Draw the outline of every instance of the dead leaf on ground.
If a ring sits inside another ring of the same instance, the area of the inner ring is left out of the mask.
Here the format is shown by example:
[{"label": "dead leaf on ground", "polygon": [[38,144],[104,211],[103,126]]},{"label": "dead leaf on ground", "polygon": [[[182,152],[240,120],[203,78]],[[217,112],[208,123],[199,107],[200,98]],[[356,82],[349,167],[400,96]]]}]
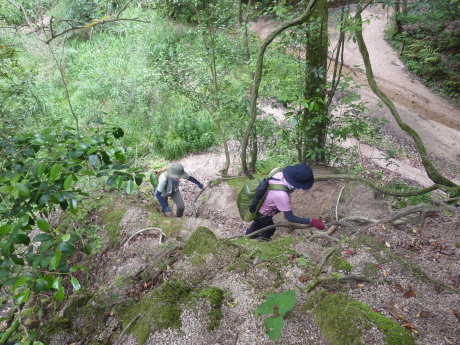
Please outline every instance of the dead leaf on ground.
[{"label": "dead leaf on ground", "polygon": [[413,291],[412,287],[409,287],[409,291],[408,289],[404,294],[403,297],[407,299],[408,298],[414,297],[416,294],[414,290]]},{"label": "dead leaf on ground", "polygon": [[355,252],[350,250],[346,250],[345,252],[344,250],[344,254],[350,255],[354,255],[357,253]]},{"label": "dead leaf on ground", "polygon": [[435,285],[434,288],[437,293],[439,293],[443,291],[443,288],[439,285]]},{"label": "dead leaf on ground", "polygon": [[307,278],[309,277],[304,276],[301,276],[298,278],[299,282],[303,282],[302,283],[310,279]]},{"label": "dead leaf on ground", "polygon": [[421,311],[418,315],[417,313],[417,317],[427,318],[431,316],[431,313],[427,311]]},{"label": "dead leaf on ground", "polygon": [[402,324],[404,325],[403,326],[407,329],[411,331],[411,332],[418,333],[418,332],[415,327],[411,324],[407,322]]},{"label": "dead leaf on ground", "polygon": [[395,286],[394,284],[395,288],[401,292],[404,292],[405,290],[401,284],[395,284]]},{"label": "dead leaf on ground", "polygon": [[458,310],[453,310],[453,314],[457,317],[458,321],[460,321],[460,311]]}]

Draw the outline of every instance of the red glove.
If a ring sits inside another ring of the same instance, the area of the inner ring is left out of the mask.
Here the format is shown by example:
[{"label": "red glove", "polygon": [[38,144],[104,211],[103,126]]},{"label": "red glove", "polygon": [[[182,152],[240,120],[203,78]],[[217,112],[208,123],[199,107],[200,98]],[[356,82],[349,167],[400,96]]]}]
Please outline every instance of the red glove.
[{"label": "red glove", "polygon": [[322,230],[326,227],[323,221],[324,220],[319,219],[315,219],[311,218],[310,221],[310,225],[311,225],[316,228],[320,230]]}]

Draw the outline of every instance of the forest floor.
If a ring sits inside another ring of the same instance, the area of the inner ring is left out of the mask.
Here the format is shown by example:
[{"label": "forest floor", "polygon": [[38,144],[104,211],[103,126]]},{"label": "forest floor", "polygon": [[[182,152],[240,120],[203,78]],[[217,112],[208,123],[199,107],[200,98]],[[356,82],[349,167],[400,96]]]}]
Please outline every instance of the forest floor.
[{"label": "forest floor", "polygon": [[[460,298],[460,213],[456,211],[430,213],[422,225],[415,221],[397,226],[387,223],[361,228],[360,232],[382,244],[378,255],[371,251],[372,244],[345,244],[337,250],[354,267],[349,274],[360,275],[370,263],[376,268],[375,279],[393,278],[395,283],[361,283],[353,280],[343,284],[331,283],[324,285],[329,292],[342,292],[368,305],[374,310],[406,327],[419,345],[447,345],[460,344]],[[225,257],[206,257],[204,266],[191,265],[182,256],[162,272],[162,282],[178,274],[191,282],[197,276],[206,277],[207,284],[229,292],[222,306],[223,317],[218,327],[211,331],[207,330],[209,306],[205,303],[196,308],[184,306],[181,316],[182,328],[153,331],[145,340],[145,344],[216,345],[272,345],[265,332],[262,318],[255,317],[253,312],[263,300],[263,293],[272,293],[273,280],[283,280],[277,290],[282,291],[304,287],[310,282],[302,267],[294,262],[279,268],[275,275],[258,255],[251,257],[246,271],[230,271],[225,268]],[[434,94],[410,75],[383,38],[387,12],[378,12],[379,18],[371,20],[364,33],[379,85],[395,103],[403,119],[418,131],[438,165],[447,176],[458,179],[460,166],[458,146],[460,139],[460,114],[456,107]],[[155,226],[181,225],[168,239],[182,246],[198,226],[206,226],[219,238],[226,239],[243,234],[247,226],[239,217],[235,201],[237,192],[226,183],[207,188],[194,206],[198,191],[195,185],[184,181],[180,187],[187,207],[183,219],[160,219]],[[329,222],[338,218],[356,216],[380,219],[392,211],[392,204],[363,185],[332,181],[316,182],[310,191],[295,191],[292,196],[293,214],[306,217],[320,217]],[[106,291],[118,290],[119,294],[127,293],[117,282],[118,278],[139,276],[149,261],[162,254],[158,235],[146,232],[133,238],[128,245],[117,248],[106,247],[96,260],[93,281],[102,283]],[[430,184],[416,156],[410,154],[388,166],[383,158],[377,157],[384,149],[360,144],[362,164],[369,169],[382,168],[386,179],[400,179],[425,185]],[[300,308],[295,308],[289,313],[278,344],[298,344],[325,345],[330,343],[321,332],[314,312],[301,312]],[[361,92],[371,111],[390,120],[385,133],[409,152],[414,152],[410,140],[395,124],[386,110],[377,106],[379,102],[366,85],[364,76],[355,65],[360,65],[358,49],[349,41],[345,57],[346,63],[356,82],[362,85]],[[120,224],[120,239],[126,239],[138,230],[151,226],[153,198],[139,197],[120,201],[126,209]],[[271,243],[279,243],[288,237],[293,238],[295,251],[319,264],[333,244],[327,240],[307,241],[310,230],[293,230],[279,227]],[[224,163],[222,152],[217,150],[192,154],[180,160],[189,174],[204,183],[217,178]],[[140,340],[135,334],[136,324],[116,342],[111,337],[118,338],[126,323],[117,326],[116,313],[105,314],[106,326],[97,336],[113,344],[138,345]],[[73,333],[68,331],[52,338],[49,344],[86,344],[85,340],[74,336],[85,323],[81,320],[75,324]],[[128,292],[139,301],[147,292],[152,282],[142,281]],[[382,337],[374,328],[363,333],[364,344],[384,344]],[[229,175],[241,175],[237,147],[231,147],[233,159]],[[261,37],[273,26],[267,21],[258,21],[254,27]],[[402,259],[379,262],[376,257],[389,251]],[[322,166],[314,166],[315,175],[330,174],[332,169]],[[339,229],[331,236],[357,236],[348,229]],[[310,293],[299,293],[297,299],[300,306],[310,297]],[[331,275],[335,268],[325,265],[323,275]],[[412,274],[416,266],[422,277]],[[335,332],[342,332],[339,324]],[[366,16],[375,15],[367,10]]]}]

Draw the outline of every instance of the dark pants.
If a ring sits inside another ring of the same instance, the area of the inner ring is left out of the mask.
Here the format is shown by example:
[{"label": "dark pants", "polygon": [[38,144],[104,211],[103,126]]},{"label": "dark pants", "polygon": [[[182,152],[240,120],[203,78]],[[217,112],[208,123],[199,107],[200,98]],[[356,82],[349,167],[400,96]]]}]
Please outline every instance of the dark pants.
[{"label": "dark pants", "polygon": [[[183,199],[181,195],[180,190],[175,191],[170,197],[176,205],[176,217],[182,217],[185,209],[185,205]],[[168,204],[168,197],[165,196],[164,198],[162,195],[163,200]]]},{"label": "dark pants", "polygon": [[[274,225],[273,218],[272,216],[259,215],[259,217],[254,220],[246,231],[246,235],[250,234],[256,231],[266,227],[269,226]],[[272,228],[274,229],[271,229],[256,235],[253,237],[249,237],[251,238],[255,238],[270,239],[273,234],[275,233],[276,229],[277,228]]]}]

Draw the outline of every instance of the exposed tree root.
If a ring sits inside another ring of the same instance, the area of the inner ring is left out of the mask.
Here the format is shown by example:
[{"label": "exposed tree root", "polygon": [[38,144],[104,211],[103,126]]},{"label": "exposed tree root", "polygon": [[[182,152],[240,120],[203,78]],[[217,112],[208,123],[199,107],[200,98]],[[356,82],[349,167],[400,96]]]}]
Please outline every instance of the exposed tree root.
[{"label": "exposed tree root", "polygon": [[386,278],[386,279],[381,280],[383,279],[374,280],[370,278],[364,276],[352,275],[346,275],[348,276],[330,277],[315,278],[306,288],[303,289],[307,292],[310,292],[320,284],[326,282],[335,282],[354,281],[359,282],[376,283],[389,282],[393,282],[396,280]]},{"label": "exposed tree root", "polygon": [[129,241],[134,237],[139,234],[148,231],[154,231],[152,230],[159,231],[160,233],[159,245],[160,244],[161,244],[166,236],[162,230],[163,229],[161,229],[157,227],[150,227],[148,228],[142,229],[138,231],[133,234],[125,241],[124,240],[123,246],[125,247],[127,246]]}]

